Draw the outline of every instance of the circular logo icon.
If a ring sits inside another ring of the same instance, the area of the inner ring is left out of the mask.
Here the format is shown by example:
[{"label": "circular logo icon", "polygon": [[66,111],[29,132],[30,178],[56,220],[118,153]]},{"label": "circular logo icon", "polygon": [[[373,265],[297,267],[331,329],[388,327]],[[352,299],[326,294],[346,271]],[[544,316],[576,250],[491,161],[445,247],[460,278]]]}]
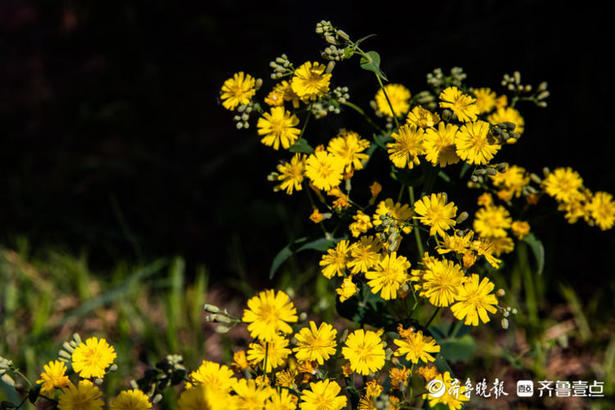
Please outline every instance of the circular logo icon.
[{"label": "circular logo icon", "polygon": [[428,383],[426,387],[428,391],[428,395],[434,398],[438,398],[444,395],[445,391],[445,383],[441,380],[437,379],[433,379]]}]

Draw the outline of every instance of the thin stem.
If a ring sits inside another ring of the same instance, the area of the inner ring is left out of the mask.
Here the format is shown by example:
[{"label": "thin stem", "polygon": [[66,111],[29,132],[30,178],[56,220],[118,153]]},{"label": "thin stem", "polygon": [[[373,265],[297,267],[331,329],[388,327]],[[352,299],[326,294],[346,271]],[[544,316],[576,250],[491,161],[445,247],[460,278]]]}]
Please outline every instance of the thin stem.
[{"label": "thin stem", "polygon": [[301,131],[299,135],[299,137],[300,139],[303,135],[306,129],[308,123],[311,117],[312,112],[310,110],[307,115],[303,126]]},{"label": "thin stem", "polygon": [[386,92],[384,88],[384,86],[381,80],[380,75],[376,74],[375,74],[378,81],[380,87],[383,92],[383,93],[388,104],[395,123],[397,129],[400,126],[396,115],[393,109],[393,107]]},{"label": "thin stem", "polygon": [[381,132],[385,132],[385,130],[378,125],[367,115],[363,109],[353,103],[346,101],[348,102],[343,102],[342,104],[350,108],[351,108],[361,115],[368,123],[376,129]]},{"label": "thin stem", "polygon": [[[417,246],[418,252],[419,252],[419,256],[420,258],[424,254],[424,250],[421,236],[420,231],[418,224],[418,220],[414,218],[413,219],[413,225],[414,229],[413,229]],[[409,190],[410,202],[411,207],[414,208],[415,197],[414,196],[414,190],[412,186],[409,186]]]},{"label": "thin stem", "polygon": [[439,312],[440,311],[440,307],[437,307],[432,315],[425,325],[425,326],[423,327],[428,328],[431,323]]}]

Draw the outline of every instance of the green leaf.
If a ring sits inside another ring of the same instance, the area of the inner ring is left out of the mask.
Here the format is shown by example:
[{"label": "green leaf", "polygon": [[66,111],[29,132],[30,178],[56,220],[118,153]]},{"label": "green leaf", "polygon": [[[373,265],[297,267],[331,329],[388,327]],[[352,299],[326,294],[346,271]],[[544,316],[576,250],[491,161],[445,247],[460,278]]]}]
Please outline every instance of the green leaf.
[{"label": "green leaf", "polygon": [[435,359],[434,364],[440,373],[443,373],[447,371],[450,373],[451,377],[455,377],[454,376],[453,372],[447,360],[442,354],[443,353],[437,353],[435,357]]},{"label": "green leaf", "polygon": [[445,339],[440,343],[442,355],[450,362],[467,361],[472,358],[477,346],[473,338],[468,334],[467,334],[459,338],[451,338]]},{"label": "green leaf", "polygon": [[310,154],[314,152],[314,148],[303,138],[299,138],[293,145],[289,147],[289,151],[295,153],[303,153]]},{"label": "green leaf", "polygon": [[541,241],[535,237],[533,233],[529,233],[523,238],[523,242],[529,245],[534,255],[536,261],[537,267],[537,272],[539,275],[543,272],[545,261],[545,250],[543,245]]},{"label": "green leaf", "polygon": [[459,177],[461,178],[470,170],[472,166],[470,164],[466,163],[464,163],[461,169]]},{"label": "green leaf", "polygon": [[324,251],[330,248],[341,239],[334,239],[320,238],[315,240],[309,241],[310,237],[302,237],[290,243],[281,250],[278,253],[273,259],[269,275],[269,279],[272,279],[279,268],[289,257],[296,253],[306,250],[311,250]]},{"label": "green leaf", "polygon": [[365,55],[361,57],[360,64],[361,68],[365,70],[374,72],[376,75],[385,80],[387,80],[383,73],[381,72],[380,67],[380,61],[381,63],[380,55],[375,51],[367,51]]}]

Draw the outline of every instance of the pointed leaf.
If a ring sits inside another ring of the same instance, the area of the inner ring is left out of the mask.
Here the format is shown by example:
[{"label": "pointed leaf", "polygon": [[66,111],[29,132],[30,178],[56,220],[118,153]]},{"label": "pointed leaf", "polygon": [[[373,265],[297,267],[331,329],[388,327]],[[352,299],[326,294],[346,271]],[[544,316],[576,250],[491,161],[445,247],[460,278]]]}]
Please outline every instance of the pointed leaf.
[{"label": "pointed leaf", "polygon": [[536,261],[537,267],[537,272],[539,275],[543,272],[545,261],[545,250],[543,245],[541,241],[535,237],[534,233],[529,233],[523,238],[523,242],[529,245],[534,255]]}]

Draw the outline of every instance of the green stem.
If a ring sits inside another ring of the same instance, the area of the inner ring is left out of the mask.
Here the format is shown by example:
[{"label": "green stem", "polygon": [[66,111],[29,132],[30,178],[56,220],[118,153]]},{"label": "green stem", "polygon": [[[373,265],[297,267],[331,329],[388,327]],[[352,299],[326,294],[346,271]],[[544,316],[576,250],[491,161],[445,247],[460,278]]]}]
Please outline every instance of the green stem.
[{"label": "green stem", "polygon": [[[419,259],[424,254],[424,250],[421,236],[420,231],[418,224],[418,220],[413,218],[413,229],[417,246],[419,254]],[[414,210],[414,205],[415,199],[414,194],[414,190],[412,186],[409,186],[410,205]]]},{"label": "green stem", "polygon": [[387,94],[385,90],[384,86],[380,77],[380,75],[376,74],[375,74],[378,81],[380,87],[383,92],[383,93],[391,111],[394,121],[396,125],[396,129],[400,127],[397,117],[393,109],[393,107]]},{"label": "green stem", "polygon": [[385,130],[378,125],[367,115],[363,109],[353,103],[346,101],[348,102],[343,102],[342,104],[350,108],[351,108],[361,115],[370,125],[376,129],[381,132],[385,132]]},{"label": "green stem", "polygon": [[440,307],[437,307],[432,315],[425,325],[425,326],[423,327],[428,328],[431,323],[434,319],[440,310]]},{"label": "green stem", "polygon": [[298,138],[301,138],[303,135],[306,129],[308,123],[311,117],[311,111],[309,111],[307,115],[303,126]]}]

